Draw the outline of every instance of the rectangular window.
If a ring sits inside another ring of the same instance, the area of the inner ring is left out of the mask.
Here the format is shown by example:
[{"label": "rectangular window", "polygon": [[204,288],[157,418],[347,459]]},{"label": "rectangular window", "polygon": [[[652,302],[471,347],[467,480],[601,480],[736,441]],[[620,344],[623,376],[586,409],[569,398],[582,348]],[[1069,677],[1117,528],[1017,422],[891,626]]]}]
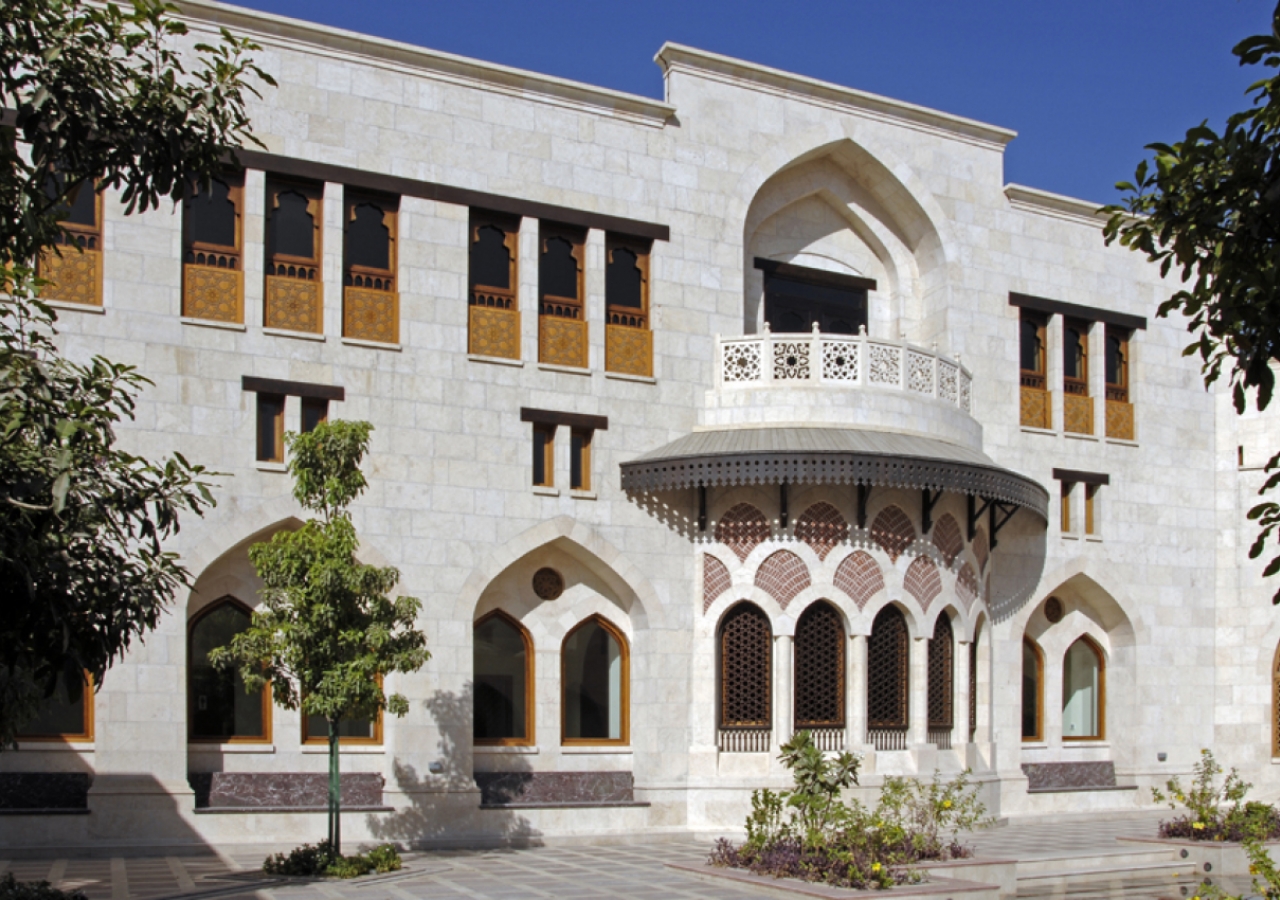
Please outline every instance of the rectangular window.
[{"label": "rectangular window", "polygon": [[269,177],[267,181],[265,260],[265,292],[264,327],[322,334],[321,215],[322,185],[282,180]]},{"label": "rectangular window", "polygon": [[187,317],[235,323],[243,323],[243,276],[242,251],[243,175],[230,173],[213,179],[206,190],[194,185],[183,203],[183,281],[182,314]]},{"label": "rectangular window", "polygon": [[468,352],[473,355],[515,359],[520,359],[520,314],[517,297],[517,274],[519,218],[473,210],[470,215]]},{"label": "rectangular window", "polygon": [[284,419],[285,397],[280,394],[257,393],[257,460],[267,462],[284,462]]},{"label": "rectangular window", "polygon": [[539,233],[539,362],[585,369],[588,365],[587,344],[587,326],[585,318],[584,261],[585,232],[580,229],[540,222]]},{"label": "rectangular window", "polygon": [[396,287],[396,252],[398,220],[398,197],[347,191],[344,202],[344,265],[343,333],[346,337],[390,344],[398,343],[398,293]]},{"label": "rectangular window", "polygon": [[35,716],[23,726],[17,738],[22,741],[65,741],[88,742],[93,740],[93,702],[94,696],[92,679],[86,672],[79,698],[73,701],[67,688],[60,680],[52,696],[42,700]]},{"label": "rectangular window", "polygon": [[1097,535],[1097,501],[1096,497],[1099,486],[1090,484],[1085,486],[1084,502],[1085,506],[1084,513],[1084,531],[1086,535]]},{"label": "rectangular window", "polygon": [[1130,384],[1129,345],[1131,332],[1127,329],[1107,324],[1105,333],[1106,433],[1108,437],[1124,440],[1134,440],[1134,412],[1131,400]]},{"label": "rectangular window", "polygon": [[652,326],[649,307],[649,272],[650,242],[612,235],[606,237],[606,371],[648,377],[652,377]]},{"label": "rectangular window", "polygon": [[49,281],[40,291],[44,299],[90,306],[102,306],[102,202],[100,194],[90,182],[84,182],[68,187],[62,173],[53,172],[48,175],[45,184],[46,194],[60,215],[63,233],[58,240],[58,247],[41,255],[37,262],[37,275]]},{"label": "rectangular window", "polygon": [[1089,324],[1080,321],[1068,319],[1064,321],[1063,336],[1063,355],[1064,393],[1088,397],[1088,344]]},{"label": "rectangular window", "polygon": [[534,486],[550,487],[554,485],[554,443],[555,425],[536,423],[533,428],[532,455],[533,475],[532,482]]},{"label": "rectangular window", "polygon": [[1024,308],[1021,312],[1019,327],[1020,355],[1020,424],[1026,427],[1048,429],[1052,427],[1051,403],[1046,381],[1046,321],[1044,317]]},{"label": "rectangular window", "polygon": [[304,397],[301,400],[301,433],[308,433],[312,431],[320,424],[327,421],[328,409],[328,400],[322,398]]},{"label": "rectangular window", "polygon": [[[381,728],[381,714],[375,719],[345,719],[340,721],[338,731],[340,744],[378,744],[382,743]],[[328,721],[320,716],[304,716],[303,725],[303,742],[308,744],[327,743],[329,731]]]},{"label": "rectangular window", "polygon": [[570,467],[570,489],[585,491],[590,490],[591,454],[592,431],[576,428],[571,430]]},{"label": "rectangular window", "polygon": [[1072,533],[1071,501],[1074,485],[1072,482],[1060,482],[1060,515],[1061,533],[1068,534]]}]

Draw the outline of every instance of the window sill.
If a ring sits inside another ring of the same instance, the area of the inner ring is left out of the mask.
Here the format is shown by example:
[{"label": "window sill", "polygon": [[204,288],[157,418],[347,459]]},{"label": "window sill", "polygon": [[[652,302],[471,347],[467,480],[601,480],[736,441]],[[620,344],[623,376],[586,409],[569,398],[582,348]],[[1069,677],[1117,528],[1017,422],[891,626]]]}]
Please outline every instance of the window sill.
[{"label": "window sill", "polygon": [[260,460],[255,462],[255,468],[260,471],[266,472],[283,473],[288,471],[287,464],[283,462],[265,461]]},{"label": "window sill", "polygon": [[269,335],[318,342],[325,342],[327,337],[323,334],[320,334],[283,329],[269,328],[263,328],[261,333]]},{"label": "window sill", "polygon": [[657,378],[650,376],[641,376],[624,373],[620,373],[605,371],[605,378],[614,380],[625,381],[648,384],[657,384]]},{"label": "window sill", "polygon": [[1075,533],[1061,533],[1061,538],[1065,540],[1071,540],[1075,541],[1080,539],[1080,535]]},{"label": "window sill", "polygon": [[535,745],[474,745],[472,754],[507,755],[536,755],[540,754],[540,748]]},{"label": "window sill", "polygon": [[[357,754],[385,754],[385,747],[380,744],[353,744],[340,742],[340,751],[342,755]],[[301,752],[305,754],[328,754],[329,750],[328,743],[302,743]]]},{"label": "window sill", "polygon": [[1100,535],[1086,535],[1084,539],[1086,542],[1093,543],[1101,543],[1103,539]]},{"label": "window sill", "polygon": [[71,311],[99,315],[105,315],[105,307],[102,305],[97,305],[83,304],[49,299],[42,301],[48,306],[57,310]]},{"label": "window sill", "polygon": [[1064,431],[1063,436],[1069,439],[1099,443],[1101,439],[1096,435],[1074,432]]},{"label": "window sill", "polygon": [[504,357],[496,357],[472,354],[467,354],[468,361],[497,365],[516,367],[524,367],[524,361],[519,359],[512,359]]},{"label": "window sill", "polygon": [[243,743],[189,742],[188,747],[188,753],[254,754],[274,754],[276,750],[274,744],[262,743]]},{"label": "window sill", "polygon": [[1133,447],[1136,448],[1140,446],[1137,441],[1117,438],[1106,437],[1106,443],[1113,445]]},{"label": "window sill", "polygon": [[539,362],[537,368],[541,371],[556,372],[575,375],[590,376],[593,371],[589,368],[583,368],[545,363]]},{"label": "window sill", "polygon": [[570,497],[574,499],[589,500],[598,500],[598,495],[595,491],[585,490],[570,490]]},{"label": "window sill", "polygon": [[1050,436],[1056,436],[1057,432],[1051,429],[1045,429],[1027,426],[1020,426],[1020,430],[1024,433],[1031,434],[1036,434]]},{"label": "window sill", "polygon": [[344,345],[397,352],[402,352],[402,345],[398,343],[387,343],[347,337],[341,337],[341,343]]},{"label": "window sill", "polygon": [[628,745],[562,745],[560,749],[562,755],[633,755],[633,749]]},{"label": "window sill", "polygon": [[1049,744],[1042,740],[1038,740],[1024,739],[1021,744],[1021,748],[1024,750],[1044,750],[1049,748]]},{"label": "window sill", "polygon": [[540,496],[555,497],[560,496],[560,490],[557,488],[549,486],[538,486],[536,485],[532,487],[533,494]]},{"label": "window sill", "polygon": [[203,319],[184,316],[180,318],[180,322],[185,325],[232,331],[244,332],[248,329],[245,324]]},{"label": "window sill", "polygon": [[93,752],[95,748],[94,741],[66,741],[54,739],[44,740],[23,740],[18,738],[18,751],[34,752]]}]

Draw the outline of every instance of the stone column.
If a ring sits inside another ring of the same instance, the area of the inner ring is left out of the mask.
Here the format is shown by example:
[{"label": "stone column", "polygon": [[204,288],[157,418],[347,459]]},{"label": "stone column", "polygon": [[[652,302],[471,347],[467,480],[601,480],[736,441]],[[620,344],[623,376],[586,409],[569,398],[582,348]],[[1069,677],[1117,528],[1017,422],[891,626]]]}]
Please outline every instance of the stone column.
[{"label": "stone column", "polygon": [[1090,329],[1087,342],[1088,360],[1087,382],[1094,413],[1094,434],[1104,438],[1106,431],[1105,348],[1105,324],[1097,321]]},{"label": "stone column", "polygon": [[1063,317],[1057,314],[1049,316],[1046,331],[1046,387],[1049,392],[1052,411],[1052,429],[1057,432],[1062,432],[1064,428],[1064,413],[1065,403],[1063,387]]},{"label": "stone column", "polygon": [[533,362],[538,361],[538,276],[540,256],[539,219],[524,216],[521,220],[518,242],[517,278],[518,288],[516,302],[521,314],[521,359]]},{"label": "stone column", "polygon": [[773,746],[777,747],[789,740],[793,730],[793,637],[789,634],[776,634],[774,640],[773,669],[774,673],[773,684]]},{"label": "stone column", "polygon": [[928,639],[924,637],[916,637],[909,642],[909,654],[908,675],[909,681],[908,704],[908,729],[907,740],[908,746],[924,745],[927,739],[927,663]]},{"label": "stone column", "polygon": [[961,748],[970,742],[969,725],[969,715],[970,697],[969,680],[971,643],[967,641],[956,641],[954,647],[952,680],[953,684],[953,724],[952,741],[953,747]]},{"label": "stone column", "polygon": [[343,265],[344,243],[344,184],[325,182],[322,205],[322,248],[321,275],[323,279],[323,334],[340,339],[343,334]]},{"label": "stone column", "polygon": [[262,327],[264,320],[264,272],[266,179],[264,171],[250,169],[244,173],[243,246],[242,262],[244,285],[244,322],[247,326]]},{"label": "stone column", "polygon": [[585,245],[584,286],[585,295],[584,305],[588,331],[588,368],[603,371],[605,367],[606,308],[605,285],[606,255],[605,232],[592,228],[587,234]]},{"label": "stone column", "polygon": [[865,746],[867,739],[867,636],[862,634],[850,635],[850,645],[846,668],[847,744],[851,749]]}]

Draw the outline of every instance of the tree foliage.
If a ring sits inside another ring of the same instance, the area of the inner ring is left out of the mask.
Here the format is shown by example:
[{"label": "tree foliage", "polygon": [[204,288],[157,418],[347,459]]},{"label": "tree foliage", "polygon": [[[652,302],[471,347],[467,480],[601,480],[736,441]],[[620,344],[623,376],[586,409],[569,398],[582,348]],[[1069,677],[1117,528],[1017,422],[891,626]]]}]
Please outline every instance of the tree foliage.
[{"label": "tree foliage", "polygon": [[[1107,207],[1106,239],[1146,255],[1165,274],[1180,275],[1183,285],[1158,308],[1160,317],[1178,311],[1185,315],[1194,338],[1183,354],[1199,356],[1206,385],[1212,385],[1226,370],[1236,411],[1243,412],[1252,389],[1259,410],[1268,407],[1275,389],[1273,362],[1280,359],[1280,75],[1271,75],[1250,85],[1251,107],[1230,116],[1221,135],[1204,122],[1188,130],[1182,142],[1149,144],[1152,158],[1138,164],[1134,181],[1116,185],[1125,195],[1122,204]],[[1233,48],[1240,65],[1280,69],[1280,3],[1273,12],[1271,32],[1248,37]],[[1266,501],[1250,510],[1249,516],[1262,526],[1249,554],[1255,558],[1263,553],[1267,539],[1280,525],[1280,505]],[[1266,466],[1273,473],[1261,489],[1262,494],[1280,484],[1279,453]],[[1264,569],[1267,577],[1280,570],[1279,555]],[[1280,604],[1280,590],[1272,600]]]},{"label": "tree foliage", "polygon": [[331,766],[329,841],[340,850],[336,824],[338,729],[341,720],[375,717],[382,708],[400,717],[410,709],[402,694],[385,695],[381,680],[387,673],[416,671],[429,659],[424,635],[413,626],[421,604],[416,598],[387,596],[400,580],[396,568],[368,565],[357,560],[358,539],[348,508],[367,486],[359,465],[367,450],[372,427],[368,422],[325,422],[309,433],[287,435],[294,498],[306,509],[319,514],[297,530],[277,532],[271,540],[251,546],[248,554],[264,586],[249,628],[234,637],[230,646],[210,653],[215,666],[237,667],[249,692],[269,686],[276,704],[329,721]]}]

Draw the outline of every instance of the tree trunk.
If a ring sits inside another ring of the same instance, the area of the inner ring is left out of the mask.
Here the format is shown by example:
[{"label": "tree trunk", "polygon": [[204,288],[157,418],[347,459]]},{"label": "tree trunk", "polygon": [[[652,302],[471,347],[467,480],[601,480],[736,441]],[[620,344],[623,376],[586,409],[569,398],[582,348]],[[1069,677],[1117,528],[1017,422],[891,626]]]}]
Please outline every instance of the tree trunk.
[{"label": "tree trunk", "polygon": [[328,799],[328,840],[335,854],[341,854],[340,807],[340,777],[339,754],[340,748],[338,719],[332,719],[328,721],[329,729],[329,776]]}]

